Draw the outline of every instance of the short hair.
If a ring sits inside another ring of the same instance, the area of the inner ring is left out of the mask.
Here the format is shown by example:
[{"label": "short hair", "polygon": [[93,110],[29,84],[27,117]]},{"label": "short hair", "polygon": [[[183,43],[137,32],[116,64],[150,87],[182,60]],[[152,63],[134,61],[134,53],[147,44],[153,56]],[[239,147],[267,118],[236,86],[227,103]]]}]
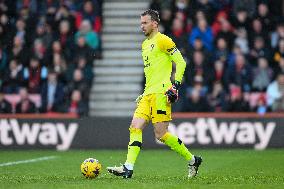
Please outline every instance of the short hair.
[{"label": "short hair", "polygon": [[150,9],[147,10],[140,15],[143,16],[149,15],[150,16],[152,21],[156,21],[159,25],[160,21],[159,15],[158,11]]}]

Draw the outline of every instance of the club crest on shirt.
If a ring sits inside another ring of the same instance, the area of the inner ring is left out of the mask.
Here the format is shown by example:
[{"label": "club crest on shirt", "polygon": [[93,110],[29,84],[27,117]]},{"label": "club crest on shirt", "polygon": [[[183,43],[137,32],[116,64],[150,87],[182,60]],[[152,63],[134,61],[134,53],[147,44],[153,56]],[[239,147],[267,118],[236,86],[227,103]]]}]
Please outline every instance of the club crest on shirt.
[{"label": "club crest on shirt", "polygon": [[155,45],[153,44],[151,44],[151,52],[153,50]]}]

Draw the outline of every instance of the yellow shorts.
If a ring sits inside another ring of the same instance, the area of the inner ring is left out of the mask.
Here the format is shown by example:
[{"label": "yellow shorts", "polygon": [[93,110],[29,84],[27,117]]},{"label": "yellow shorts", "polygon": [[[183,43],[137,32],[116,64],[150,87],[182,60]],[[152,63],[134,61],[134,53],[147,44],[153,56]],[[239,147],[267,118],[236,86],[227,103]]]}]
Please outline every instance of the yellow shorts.
[{"label": "yellow shorts", "polygon": [[145,119],[148,123],[151,119],[153,124],[158,122],[162,122],[171,121],[171,104],[167,102],[167,99],[165,95],[161,93],[158,93],[154,94],[150,94],[142,97],[142,99],[137,103],[137,107],[135,111],[134,116],[136,118],[140,118]]}]

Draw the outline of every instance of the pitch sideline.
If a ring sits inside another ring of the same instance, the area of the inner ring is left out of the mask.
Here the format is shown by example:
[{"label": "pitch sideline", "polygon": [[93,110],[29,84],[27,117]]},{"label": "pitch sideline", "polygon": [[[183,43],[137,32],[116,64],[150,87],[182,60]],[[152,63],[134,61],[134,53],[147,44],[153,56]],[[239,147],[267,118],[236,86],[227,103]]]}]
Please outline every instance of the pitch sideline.
[{"label": "pitch sideline", "polygon": [[57,158],[57,156],[46,156],[38,158],[37,158],[25,160],[16,161],[12,162],[2,163],[1,162],[0,167],[9,166],[21,164],[34,163],[34,162],[43,161],[49,160]]}]

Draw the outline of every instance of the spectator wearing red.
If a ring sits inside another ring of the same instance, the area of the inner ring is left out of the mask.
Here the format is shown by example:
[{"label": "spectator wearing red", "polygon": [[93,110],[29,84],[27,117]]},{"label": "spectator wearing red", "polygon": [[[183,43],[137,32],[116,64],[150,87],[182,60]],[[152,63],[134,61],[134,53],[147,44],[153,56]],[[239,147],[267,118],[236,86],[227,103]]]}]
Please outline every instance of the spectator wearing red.
[{"label": "spectator wearing red", "polygon": [[[219,32],[220,32],[222,27],[222,23],[226,22],[227,20],[228,22],[228,16],[226,12],[227,11],[219,11],[217,15],[215,20],[212,25],[212,31],[215,37]],[[232,31],[232,27],[231,26],[229,30]]]},{"label": "spectator wearing red", "polygon": [[223,38],[227,41],[229,50],[231,50],[232,49],[235,38],[234,29],[229,21],[225,19],[222,19],[221,23],[220,24],[220,29],[216,34],[215,40],[216,39],[221,38]]},{"label": "spectator wearing red", "polygon": [[65,113],[71,113],[76,114],[80,116],[87,116],[88,109],[88,105],[82,100],[82,96],[80,91],[78,90],[74,90],[71,95],[71,99],[66,105]]},{"label": "spectator wearing red", "polygon": [[214,71],[213,69],[214,74],[213,79],[211,84],[213,84],[217,82],[220,82],[222,86],[222,88],[226,89],[227,91],[228,87],[228,82],[226,80],[226,68],[225,63],[220,60],[216,60],[214,63]]},{"label": "spectator wearing red", "polygon": [[83,21],[84,20],[89,20],[89,21],[91,25],[92,30],[98,33],[102,31],[101,30],[102,25],[100,16],[99,16],[97,11],[95,10],[99,8],[100,7],[94,7],[94,5],[92,1],[88,0],[83,5],[83,10],[76,13],[76,26],[78,30],[80,28]]}]

